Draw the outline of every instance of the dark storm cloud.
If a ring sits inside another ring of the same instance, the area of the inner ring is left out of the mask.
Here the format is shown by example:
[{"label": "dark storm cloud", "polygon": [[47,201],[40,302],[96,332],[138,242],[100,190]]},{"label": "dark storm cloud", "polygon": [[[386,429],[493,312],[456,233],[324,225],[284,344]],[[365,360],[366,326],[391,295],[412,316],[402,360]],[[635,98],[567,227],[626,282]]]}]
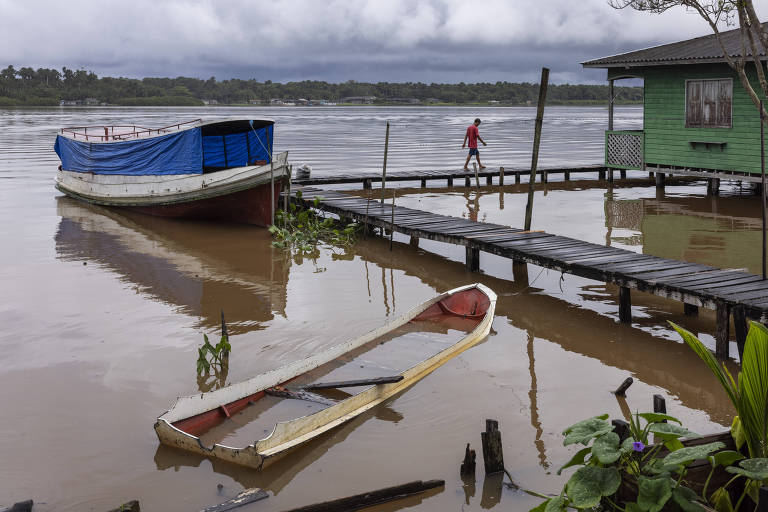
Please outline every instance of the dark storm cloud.
[{"label": "dark storm cloud", "polygon": [[553,82],[603,82],[605,71],[581,70],[580,61],[707,33],[707,26],[693,14],[676,11],[660,16],[611,9],[603,0],[527,0],[505,1],[425,0],[420,2],[401,0],[289,0],[265,2],[184,0],[164,1],[136,0],[129,3],[72,1],[64,2],[0,0],[0,64],[39,67],[81,67],[108,76],[179,76],[237,78],[280,81],[314,79],[332,81],[419,81],[423,82],[538,81],[540,67],[551,67]]}]

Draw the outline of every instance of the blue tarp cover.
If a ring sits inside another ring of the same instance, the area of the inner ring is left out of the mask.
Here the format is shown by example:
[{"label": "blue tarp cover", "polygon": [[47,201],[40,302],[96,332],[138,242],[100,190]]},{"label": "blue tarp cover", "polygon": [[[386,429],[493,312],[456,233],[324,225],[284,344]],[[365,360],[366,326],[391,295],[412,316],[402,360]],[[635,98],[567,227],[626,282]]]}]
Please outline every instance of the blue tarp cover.
[{"label": "blue tarp cover", "polygon": [[83,172],[91,172],[95,174],[146,175],[202,174],[201,132],[199,127],[158,137],[128,141],[104,143],[94,143],[69,139],[58,135],[54,148],[61,160],[63,169],[68,171]]},{"label": "blue tarp cover", "polygon": [[225,135],[219,135],[203,136],[202,140],[204,163],[206,167],[224,168],[245,166],[259,161],[269,163],[272,150],[273,138],[273,125],[257,129],[253,129],[247,132]]}]

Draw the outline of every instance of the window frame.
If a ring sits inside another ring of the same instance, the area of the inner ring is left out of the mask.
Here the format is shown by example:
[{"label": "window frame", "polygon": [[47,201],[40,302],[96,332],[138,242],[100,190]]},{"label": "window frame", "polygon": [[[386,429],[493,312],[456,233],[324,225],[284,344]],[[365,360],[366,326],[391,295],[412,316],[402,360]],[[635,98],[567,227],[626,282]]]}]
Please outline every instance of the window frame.
[{"label": "window frame", "polygon": [[[684,101],[685,128],[704,129],[710,129],[714,128],[719,129],[733,129],[733,77],[724,77],[722,78],[705,78],[687,79],[685,80]],[[707,125],[700,124],[698,125],[691,125],[688,119],[688,86],[689,82],[729,82],[730,86],[731,99],[729,117],[729,124]]]}]

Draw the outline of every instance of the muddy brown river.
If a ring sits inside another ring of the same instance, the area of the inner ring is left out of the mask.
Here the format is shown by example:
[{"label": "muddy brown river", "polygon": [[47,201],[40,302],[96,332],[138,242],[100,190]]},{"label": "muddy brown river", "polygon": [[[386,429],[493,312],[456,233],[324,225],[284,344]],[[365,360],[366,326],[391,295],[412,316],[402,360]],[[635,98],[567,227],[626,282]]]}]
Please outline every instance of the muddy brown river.
[{"label": "muddy brown river", "polygon": [[[392,252],[388,240],[370,236],[348,249],[321,247],[313,257],[297,257],[271,247],[267,230],[250,226],[162,219],[88,205],[62,196],[52,185],[58,160],[52,149],[57,127],[131,122],[154,126],[206,116],[265,116],[277,119],[275,151],[289,150],[291,162],[310,164],[315,175],[347,171],[380,172],[385,121],[393,123],[388,169],[450,168],[463,164],[463,128],[480,115],[486,165],[528,166],[535,110],[527,108],[283,108],[156,109],[136,108],[0,109],[0,409],[0,506],[31,498],[37,511],[105,511],[136,498],[144,511],[192,512],[230,498],[246,487],[262,487],[271,497],[241,510],[272,512],[415,480],[445,479],[446,487],[370,510],[526,510],[540,501],[484,476],[480,454],[476,482],[463,482],[458,471],[467,442],[479,451],[486,417],[499,420],[506,465],[518,486],[556,493],[567,477],[554,474],[576,449],[562,446],[561,430],[581,419],[606,412],[615,418],[652,409],[652,394],[665,396],[669,412],[699,434],[721,432],[733,417],[731,406],[708,370],[667,325],[668,319],[684,325],[713,347],[714,314],[703,310],[698,318],[684,317],[681,304],[633,291],[633,325],[619,324],[616,288],[529,265],[529,284],[513,282],[510,261],[482,253],[480,274],[465,271],[463,248],[423,240],[418,249],[396,234]],[[402,393],[260,472],[160,446],[152,424],[179,396],[242,380],[366,332],[442,291],[479,280],[499,294],[491,335]],[[641,172],[609,190],[592,176],[537,187],[533,228],[644,253],[760,273],[760,202],[736,183],[723,183],[721,197],[707,197],[703,181],[672,182],[661,195]],[[397,188],[397,204],[520,227],[525,209],[525,185],[441,188]],[[541,165],[601,162],[606,109],[553,107],[546,112]],[[232,351],[228,373],[217,382],[196,378],[197,349],[204,333],[216,339],[222,309],[228,321]],[[616,128],[642,128],[642,110],[618,107]],[[624,401],[609,393],[628,375],[636,379]]]}]

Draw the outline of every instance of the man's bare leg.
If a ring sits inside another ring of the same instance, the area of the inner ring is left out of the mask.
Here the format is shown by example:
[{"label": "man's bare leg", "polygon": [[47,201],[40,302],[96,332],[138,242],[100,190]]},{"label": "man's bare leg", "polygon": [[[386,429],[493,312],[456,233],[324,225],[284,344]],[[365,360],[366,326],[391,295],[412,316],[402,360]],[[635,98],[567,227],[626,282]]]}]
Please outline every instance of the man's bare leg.
[{"label": "man's bare leg", "polygon": [[468,170],[468,164],[471,158],[471,155],[468,155],[467,157],[463,168],[464,170]]},{"label": "man's bare leg", "polygon": [[[480,160],[479,153],[475,155],[478,165],[479,169],[482,169],[487,168],[481,164]],[[466,166],[465,167],[466,169]]]}]

